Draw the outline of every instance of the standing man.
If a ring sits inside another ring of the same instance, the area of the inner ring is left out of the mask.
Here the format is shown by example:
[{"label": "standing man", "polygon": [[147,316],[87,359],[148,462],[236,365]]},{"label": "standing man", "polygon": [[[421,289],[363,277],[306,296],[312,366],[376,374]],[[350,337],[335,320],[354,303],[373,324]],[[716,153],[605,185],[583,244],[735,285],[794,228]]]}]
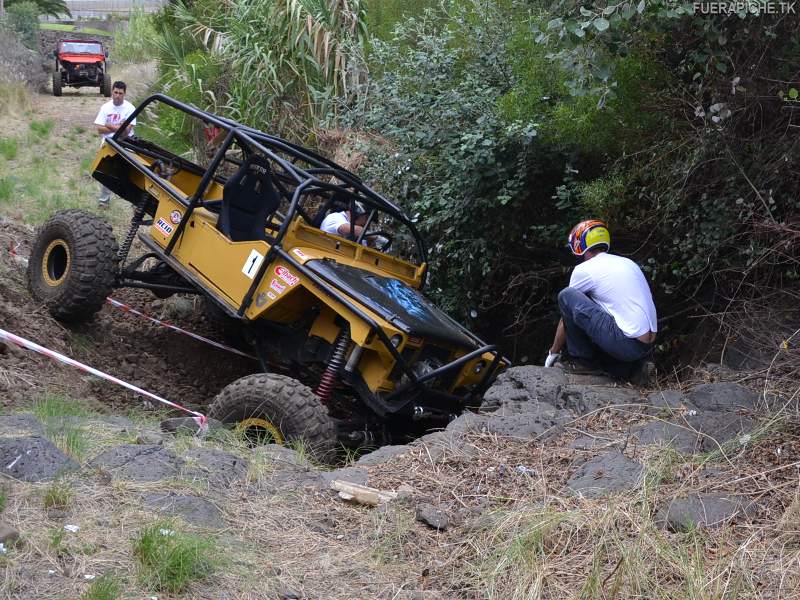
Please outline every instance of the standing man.
[{"label": "standing man", "polygon": [[[134,106],[124,99],[126,91],[126,84],[120,80],[113,83],[111,100],[103,104],[94,122],[103,142],[109,137],[113,135],[125,121],[134,112]],[[111,191],[101,184],[101,191],[98,205],[101,209],[109,207]],[[124,136],[132,135],[135,119],[124,132]]]},{"label": "standing man", "polygon": [[632,261],[624,257],[610,254],[610,234],[603,221],[589,220],[577,224],[569,234],[568,243],[573,254],[583,261],[573,269],[569,285],[558,294],[558,303],[562,317],[544,365],[549,368],[555,364],[565,346],[570,359],[560,361],[564,367],[575,372],[587,371],[600,369],[617,378],[628,379],[636,383],[647,384],[654,365],[648,360],[656,336],[657,326],[656,310],[648,284],[640,268]]}]

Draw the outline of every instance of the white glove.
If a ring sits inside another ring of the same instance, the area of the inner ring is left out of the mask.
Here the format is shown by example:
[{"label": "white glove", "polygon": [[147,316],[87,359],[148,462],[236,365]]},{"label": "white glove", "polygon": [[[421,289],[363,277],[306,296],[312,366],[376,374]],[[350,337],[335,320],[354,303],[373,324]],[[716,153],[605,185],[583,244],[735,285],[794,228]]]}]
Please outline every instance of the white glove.
[{"label": "white glove", "polygon": [[382,248],[387,242],[388,244],[389,239],[381,235],[378,235],[374,236],[373,241],[374,247],[378,248]]},{"label": "white glove", "polygon": [[544,367],[552,367],[559,358],[560,357],[560,353],[551,353],[549,352],[544,364]]}]

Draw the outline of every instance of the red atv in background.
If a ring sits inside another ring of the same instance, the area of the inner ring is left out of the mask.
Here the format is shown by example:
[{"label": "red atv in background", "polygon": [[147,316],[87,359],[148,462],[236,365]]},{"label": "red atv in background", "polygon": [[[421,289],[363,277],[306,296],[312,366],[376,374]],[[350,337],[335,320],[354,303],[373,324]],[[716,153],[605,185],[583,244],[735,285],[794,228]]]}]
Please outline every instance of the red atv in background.
[{"label": "red atv in background", "polygon": [[107,97],[111,97],[111,78],[107,71],[106,61],[108,54],[101,42],[92,40],[61,40],[53,54],[56,60],[56,70],[53,74],[53,96],[61,96],[63,86],[78,87],[99,87],[102,94]]}]

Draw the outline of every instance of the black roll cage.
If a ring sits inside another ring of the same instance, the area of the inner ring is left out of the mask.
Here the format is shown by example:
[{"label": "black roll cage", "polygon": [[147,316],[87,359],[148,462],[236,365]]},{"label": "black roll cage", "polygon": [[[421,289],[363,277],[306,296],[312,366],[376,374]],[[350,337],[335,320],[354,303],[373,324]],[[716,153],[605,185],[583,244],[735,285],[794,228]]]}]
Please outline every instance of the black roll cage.
[{"label": "black roll cage", "polygon": [[[383,400],[366,389],[369,394],[368,402],[379,414],[398,413],[413,400],[390,403],[404,393],[414,396],[413,392],[431,391],[424,383],[462,366],[471,360],[488,352],[495,356],[484,370],[484,376],[469,396],[473,397],[484,392],[502,362],[511,363],[500,355],[495,345],[487,344],[454,320],[447,318],[471,339],[477,348],[422,377],[416,375],[380,326],[333,285],[299,262],[282,247],[282,242],[294,217],[299,213],[306,222],[312,224],[309,216],[300,206],[301,198],[313,191],[327,191],[346,194],[352,211],[356,200],[369,206],[366,226],[357,239],[350,233],[350,239],[360,244],[378,209],[406,226],[413,235],[421,265],[427,261],[427,252],[424,241],[410,218],[396,205],[364,184],[358,177],[325,157],[276,136],[272,136],[224,117],[220,117],[161,94],[154,94],[145,99],[111,137],[105,139],[121,156],[126,157],[128,150],[138,150],[136,142],[120,138],[121,133],[148,107],[157,101],[228,132],[216,151],[189,202],[163,183],[160,176],[138,161],[125,159],[177,202],[187,209],[163,253],[172,267],[180,266],[170,256],[193,211],[202,204],[202,199],[231,145],[237,142],[241,148],[254,149],[276,163],[293,179],[296,186],[292,194],[289,207],[264,259],[238,310],[232,316],[242,318],[271,262],[277,255],[291,264],[325,293],[346,307],[366,323],[389,351],[409,380]],[[345,183],[337,184],[319,179],[318,175],[329,175]],[[276,181],[279,194],[288,199],[287,189]],[[464,401],[458,396],[434,392],[453,401]],[[295,161],[303,161],[313,167],[306,169],[300,168]],[[278,155],[277,150],[294,158],[290,162]],[[427,278],[427,269],[423,274],[420,290],[424,287]]]}]

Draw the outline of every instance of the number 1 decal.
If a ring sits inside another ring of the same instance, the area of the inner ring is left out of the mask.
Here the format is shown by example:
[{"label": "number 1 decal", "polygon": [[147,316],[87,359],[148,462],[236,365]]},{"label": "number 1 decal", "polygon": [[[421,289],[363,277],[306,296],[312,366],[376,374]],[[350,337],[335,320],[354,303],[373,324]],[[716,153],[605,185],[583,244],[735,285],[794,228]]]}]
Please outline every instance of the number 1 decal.
[{"label": "number 1 decal", "polygon": [[264,255],[260,254],[257,250],[253,249],[247,259],[241,271],[249,278],[253,280],[256,275],[264,258]]}]

